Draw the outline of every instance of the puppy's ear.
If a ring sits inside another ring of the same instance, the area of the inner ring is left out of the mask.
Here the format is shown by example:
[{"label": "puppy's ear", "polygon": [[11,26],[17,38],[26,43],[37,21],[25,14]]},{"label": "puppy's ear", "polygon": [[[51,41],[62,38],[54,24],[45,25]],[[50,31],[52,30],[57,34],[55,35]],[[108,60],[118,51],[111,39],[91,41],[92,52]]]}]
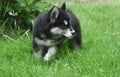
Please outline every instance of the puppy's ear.
[{"label": "puppy's ear", "polygon": [[57,19],[59,14],[59,9],[58,8],[54,6],[50,11],[49,14],[50,21],[54,23]]},{"label": "puppy's ear", "polygon": [[60,8],[63,9],[65,11],[67,11],[66,4],[67,3],[63,3],[62,7]]}]

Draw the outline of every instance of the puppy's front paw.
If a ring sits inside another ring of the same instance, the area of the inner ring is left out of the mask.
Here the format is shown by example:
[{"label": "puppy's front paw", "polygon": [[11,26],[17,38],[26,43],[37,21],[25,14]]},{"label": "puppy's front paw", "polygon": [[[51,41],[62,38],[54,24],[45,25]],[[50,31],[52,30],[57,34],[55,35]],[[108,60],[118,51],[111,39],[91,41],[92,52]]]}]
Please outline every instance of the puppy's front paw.
[{"label": "puppy's front paw", "polygon": [[55,46],[53,46],[49,48],[48,51],[44,57],[44,61],[47,61],[51,59],[51,57],[52,57],[57,53],[57,49],[59,49]]},{"label": "puppy's front paw", "polygon": [[50,59],[50,57],[46,56],[44,57],[44,61],[49,61]]}]

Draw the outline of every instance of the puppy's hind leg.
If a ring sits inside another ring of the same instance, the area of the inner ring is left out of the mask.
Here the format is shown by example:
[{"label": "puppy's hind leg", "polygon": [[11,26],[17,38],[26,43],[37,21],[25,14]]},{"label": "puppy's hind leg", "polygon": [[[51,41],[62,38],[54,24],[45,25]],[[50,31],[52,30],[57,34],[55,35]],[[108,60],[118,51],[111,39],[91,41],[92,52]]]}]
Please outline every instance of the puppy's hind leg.
[{"label": "puppy's hind leg", "polygon": [[39,48],[35,50],[34,55],[36,59],[37,59],[43,56],[44,53],[43,48],[44,47],[39,47]]},{"label": "puppy's hind leg", "polygon": [[44,47],[40,45],[37,44],[36,41],[33,40],[33,45],[34,57],[37,59],[43,56],[44,54]]}]

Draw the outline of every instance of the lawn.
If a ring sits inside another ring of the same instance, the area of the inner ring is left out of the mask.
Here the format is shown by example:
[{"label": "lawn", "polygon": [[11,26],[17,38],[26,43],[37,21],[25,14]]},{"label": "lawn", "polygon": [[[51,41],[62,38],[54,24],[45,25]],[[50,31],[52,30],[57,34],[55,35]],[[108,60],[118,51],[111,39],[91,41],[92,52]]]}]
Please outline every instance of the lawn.
[{"label": "lawn", "polygon": [[45,62],[41,59],[35,60],[34,55],[33,57],[31,38],[32,36],[30,31],[25,33],[23,36],[17,35],[4,35],[0,36],[0,77],[120,77],[120,26],[120,3],[114,3],[116,1],[112,1],[114,2],[109,4],[96,4],[92,3],[84,4],[72,4],[68,5],[68,8],[72,10],[76,15],[80,21],[81,22],[82,34],[82,50],[75,51],[71,52],[67,45],[69,43],[66,44],[60,49],[61,53],[57,55],[54,59],[49,62]]}]

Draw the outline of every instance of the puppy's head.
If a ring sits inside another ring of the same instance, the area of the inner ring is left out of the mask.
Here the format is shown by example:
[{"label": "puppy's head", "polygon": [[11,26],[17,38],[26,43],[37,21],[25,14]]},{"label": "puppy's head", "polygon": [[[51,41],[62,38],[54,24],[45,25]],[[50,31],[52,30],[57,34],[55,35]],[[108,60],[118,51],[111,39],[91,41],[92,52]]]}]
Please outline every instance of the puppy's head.
[{"label": "puppy's head", "polygon": [[49,11],[49,18],[50,22],[52,25],[51,30],[50,30],[52,34],[56,34],[64,36],[70,39],[74,37],[75,35],[75,29],[74,31],[73,27],[71,23],[71,19],[69,15],[68,11],[66,7],[66,4],[64,3],[61,8],[59,8],[55,6]]}]

